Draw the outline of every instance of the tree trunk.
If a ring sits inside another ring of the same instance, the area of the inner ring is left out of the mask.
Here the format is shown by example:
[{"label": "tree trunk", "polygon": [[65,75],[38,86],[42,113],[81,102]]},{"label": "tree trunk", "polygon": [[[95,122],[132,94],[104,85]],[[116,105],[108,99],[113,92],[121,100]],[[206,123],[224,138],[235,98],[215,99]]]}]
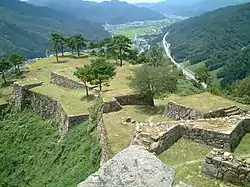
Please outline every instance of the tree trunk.
[{"label": "tree trunk", "polygon": [[88,87],[85,82],[86,95],[87,96],[89,96]]},{"label": "tree trunk", "polygon": [[62,51],[62,56],[64,56],[64,49],[62,47],[61,53]]},{"label": "tree trunk", "polygon": [[99,86],[100,92],[102,89],[102,83],[100,81]]},{"label": "tree trunk", "polygon": [[4,84],[8,83],[6,81],[4,71],[2,74],[2,78],[4,82]]},{"label": "tree trunk", "polygon": [[120,61],[120,65],[122,68],[123,63],[122,65],[122,51],[120,47],[119,52],[120,59],[119,57]]},{"label": "tree trunk", "polygon": [[72,49],[72,54],[74,54],[74,51],[72,47],[71,51]]},{"label": "tree trunk", "polygon": [[59,62],[58,55],[58,51],[56,49],[55,53],[56,51],[56,58],[57,62]]},{"label": "tree trunk", "polygon": [[77,48],[78,57],[80,57],[80,50],[81,49]]}]

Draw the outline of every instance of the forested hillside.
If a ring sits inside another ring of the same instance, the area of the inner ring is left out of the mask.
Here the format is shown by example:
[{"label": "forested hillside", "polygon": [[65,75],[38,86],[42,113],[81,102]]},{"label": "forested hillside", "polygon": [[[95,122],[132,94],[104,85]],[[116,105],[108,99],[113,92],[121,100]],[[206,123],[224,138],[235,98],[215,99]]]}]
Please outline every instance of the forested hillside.
[{"label": "forested hillside", "polygon": [[159,3],[149,4],[145,3],[140,5],[143,6],[148,7],[156,11],[170,15],[186,16],[190,17],[199,15],[208,11],[214,10],[221,7],[225,7],[230,5],[234,5],[244,3],[250,2],[250,0],[190,0],[186,1],[180,0],[166,0],[164,1],[160,1]]},{"label": "forested hillside", "polygon": [[27,57],[44,56],[46,48],[49,48],[48,37],[51,32],[57,32],[63,35],[84,34],[85,37],[90,40],[95,40],[102,39],[109,36],[109,33],[100,25],[91,23],[85,20],[77,20],[70,16],[64,13],[59,12],[49,8],[41,7],[37,7],[27,3],[16,0],[1,0],[0,3],[0,55],[6,55],[13,51],[18,51],[22,53]]},{"label": "forested hillside", "polygon": [[168,40],[171,44],[171,50],[175,58],[179,61],[189,60],[191,64],[198,63],[202,61],[206,61],[206,65],[210,70],[214,70],[223,67],[220,73],[218,74],[220,78],[223,78],[222,85],[230,84],[236,80],[245,78],[250,72],[250,59],[246,57],[249,55],[250,39],[250,3],[246,4],[222,8],[212,12],[206,13],[198,17],[191,18],[187,20],[174,24],[171,26],[164,29],[164,32],[170,32]]},{"label": "forested hillside", "polygon": [[104,1],[100,3],[86,1],[76,0],[29,0],[29,4],[30,3],[41,6],[46,6],[60,11],[65,12],[79,19],[83,18],[91,21],[92,22],[102,23],[119,24],[133,21],[154,20],[164,19],[165,17],[160,13],[147,8],[140,8],[128,3],[115,0],[109,1]]}]

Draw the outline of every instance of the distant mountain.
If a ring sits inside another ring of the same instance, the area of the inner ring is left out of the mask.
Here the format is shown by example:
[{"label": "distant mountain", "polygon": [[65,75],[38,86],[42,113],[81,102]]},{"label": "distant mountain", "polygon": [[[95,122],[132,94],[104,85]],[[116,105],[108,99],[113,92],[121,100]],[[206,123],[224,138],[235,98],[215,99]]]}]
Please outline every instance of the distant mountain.
[{"label": "distant mountain", "polygon": [[250,3],[239,5],[219,9],[211,12],[206,13],[198,17],[190,18],[181,22],[176,23],[163,29],[164,33],[169,32],[168,40],[171,44],[171,50],[176,59],[180,61],[189,60],[191,64],[193,64],[205,61],[207,67],[211,70],[220,69],[221,70],[218,74],[218,78],[223,78],[222,85],[230,84],[237,80],[242,79],[249,75],[250,75],[250,34]]},{"label": "distant mountain", "polygon": [[28,57],[40,56],[44,56],[46,48],[49,48],[48,39],[51,32],[57,32],[65,36],[81,33],[89,40],[96,40],[105,38],[110,36],[108,32],[100,25],[91,23],[85,20],[77,20],[71,16],[64,13],[59,12],[49,8],[41,7],[37,7],[33,5],[23,2],[16,0],[0,0],[0,56],[9,54],[12,50],[18,51],[24,53]]},{"label": "distant mountain", "polygon": [[166,0],[158,3],[148,4],[139,4],[139,6],[147,7],[152,9],[153,10],[166,14],[182,16],[187,16],[191,17],[192,16],[196,16],[206,12],[214,10],[219,8],[224,7],[231,5],[235,5],[250,2],[250,0],[190,0],[186,1],[180,0]]},{"label": "distant mountain", "polygon": [[92,22],[101,23],[118,24],[135,21],[152,20],[158,20],[166,18],[160,13],[147,8],[139,7],[128,3],[115,0],[110,1],[106,1],[99,3],[89,1],[73,0],[29,0],[29,3],[36,5],[49,7],[59,11],[65,12],[79,19],[83,18],[88,20]]}]

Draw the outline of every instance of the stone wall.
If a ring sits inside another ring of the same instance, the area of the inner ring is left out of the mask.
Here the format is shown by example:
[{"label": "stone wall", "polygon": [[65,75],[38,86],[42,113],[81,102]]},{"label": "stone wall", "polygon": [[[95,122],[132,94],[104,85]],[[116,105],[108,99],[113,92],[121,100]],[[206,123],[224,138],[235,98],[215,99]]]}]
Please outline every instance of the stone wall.
[{"label": "stone wall", "polygon": [[25,86],[15,83],[13,87],[13,103],[14,107],[17,111],[21,111],[22,110],[26,107],[30,108],[39,115],[44,118],[57,120],[59,123],[59,131],[61,136],[64,136],[70,128],[74,125],[87,120],[88,119],[88,115],[87,114],[77,115],[72,115],[68,116],[64,109],[59,101],[48,96],[40,93],[35,92],[29,89],[42,85],[42,83],[36,84],[25,85]]},{"label": "stone wall", "polygon": [[[54,72],[52,70],[51,75],[51,84],[57,85],[62,87],[74,89],[81,88],[86,88],[86,85],[83,83],[77,81],[65,76],[58,74],[60,73]],[[88,86],[89,89],[92,89],[96,87],[97,86]]]},{"label": "stone wall", "polygon": [[157,128],[158,127],[168,125],[167,123],[156,123],[158,124],[150,123],[138,123],[137,121],[135,128],[134,137],[131,143],[133,145],[143,145],[147,150],[151,152],[155,152],[156,154],[160,154],[169,148],[182,137],[183,128],[179,125],[174,125],[163,131],[158,134],[154,134],[149,132],[144,132],[141,128],[141,127],[148,126]]},{"label": "stone wall", "polygon": [[214,149],[213,151],[212,151],[207,155],[206,156],[202,166],[202,172],[209,175],[221,180],[235,184],[239,184],[245,186],[246,186],[250,185],[250,163],[246,161],[243,159],[235,157],[232,153],[225,152],[221,150]]},{"label": "stone wall", "polygon": [[206,130],[198,128],[195,128],[188,125],[184,125],[183,127],[184,129],[182,137],[186,139],[190,139],[196,142],[201,143],[212,146],[218,148],[224,149],[228,151],[232,151],[231,147],[231,143],[230,134],[223,133],[210,130]]},{"label": "stone wall", "polygon": [[169,102],[169,103],[164,112],[164,115],[169,118],[178,120],[185,119],[183,120],[194,119],[198,119],[203,118],[203,113],[199,111],[186,107],[182,105],[177,104],[173,102]]},{"label": "stone wall", "polygon": [[136,94],[130,94],[132,95],[128,95],[118,96],[114,98],[119,102],[117,103],[121,103],[119,104],[123,106],[126,105],[148,105],[152,106],[153,104],[153,100],[149,100],[145,99],[140,96]]},{"label": "stone wall", "polygon": [[[233,152],[240,142],[242,138],[245,134],[249,132],[250,126],[250,119],[244,119],[237,123],[232,131],[226,132],[218,132],[214,130],[203,129],[192,126],[193,122],[177,122],[179,121],[156,123],[142,123],[137,122],[135,128],[134,137],[132,141],[132,144],[145,146],[150,152],[154,152],[159,154],[165,151],[181,138],[189,139],[194,141],[200,143],[212,146],[216,148],[224,149],[226,151]],[[151,129],[146,131],[145,129]]]},{"label": "stone wall", "polygon": [[236,106],[232,106],[223,108],[220,108],[216,110],[207,112],[201,112],[197,110],[190,108],[187,107],[170,101],[164,112],[164,115],[169,118],[177,120],[182,120],[180,119],[187,120],[193,119],[191,120],[197,119],[201,119],[214,118],[229,117],[235,115],[239,115],[243,114],[243,115],[247,113],[247,111],[240,108]]},{"label": "stone wall", "polygon": [[103,114],[104,113],[107,113],[119,111],[122,109],[122,106],[118,103],[116,99],[113,98],[113,100],[108,102],[104,102],[102,109]]},{"label": "stone wall", "polygon": [[144,99],[138,95],[134,94],[130,95],[117,96],[112,99],[112,101],[110,101],[104,102],[104,104],[102,108],[103,113],[107,113],[119,111],[122,109],[122,106],[129,105],[149,105],[151,106],[153,102],[152,100],[148,100]]},{"label": "stone wall", "polygon": [[100,122],[99,122],[97,127],[97,131],[100,137],[101,151],[101,155],[100,166],[101,166],[107,162],[111,157],[110,151],[108,145],[108,136],[106,130],[105,125],[103,121],[103,118],[101,118]]},{"label": "stone wall", "polygon": [[249,133],[250,123],[249,119],[246,119],[242,121],[238,123],[238,124],[235,129],[234,129],[230,135],[230,146],[231,146],[229,150],[230,151],[231,149],[231,151],[235,150],[240,143],[242,139],[245,135],[247,133]]},{"label": "stone wall", "polygon": [[26,90],[39,86],[40,86],[44,83],[43,82],[39,82],[32,84],[24,85],[18,84],[20,83],[15,82],[13,85],[12,99],[13,105],[15,109],[15,110],[20,111],[22,110],[25,104],[24,102],[24,98],[26,94]]}]

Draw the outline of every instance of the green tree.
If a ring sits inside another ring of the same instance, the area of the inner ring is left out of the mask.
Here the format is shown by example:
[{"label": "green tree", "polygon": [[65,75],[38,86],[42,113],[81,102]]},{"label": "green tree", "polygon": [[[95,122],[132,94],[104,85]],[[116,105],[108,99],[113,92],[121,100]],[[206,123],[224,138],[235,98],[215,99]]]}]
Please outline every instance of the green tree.
[{"label": "green tree", "polygon": [[12,63],[15,68],[17,74],[20,74],[21,73],[20,69],[20,65],[24,63],[25,59],[23,55],[19,53],[13,52],[10,57],[10,59],[9,59],[11,63]]},{"label": "green tree", "polygon": [[210,87],[212,83],[211,75],[210,74],[209,69],[205,67],[202,67],[198,69],[197,70],[195,73],[195,77],[200,83],[204,83],[207,84],[208,87]]},{"label": "green tree", "polygon": [[56,57],[57,63],[59,61],[58,56],[58,51],[60,50],[60,46],[61,36],[59,34],[55,33],[51,33],[51,37],[49,41],[52,43],[52,50],[55,51],[56,55]]},{"label": "green tree", "polygon": [[116,74],[115,69],[116,69],[114,64],[111,63],[106,61],[105,58],[98,58],[94,60],[91,60],[90,69],[91,69],[90,74],[91,84],[95,85],[99,85],[100,91],[102,90],[102,84],[106,83],[107,84],[109,80],[115,76]]},{"label": "green tree", "polygon": [[6,71],[10,69],[12,66],[9,61],[5,58],[0,58],[0,73],[2,76],[2,80],[3,78],[4,84],[8,83],[6,81],[5,75]]},{"label": "green tree", "polygon": [[75,37],[70,37],[66,39],[66,41],[67,47],[71,48],[72,55],[74,52],[75,49],[76,51],[76,44],[74,38]]},{"label": "green tree", "polygon": [[153,99],[161,97],[169,93],[173,93],[177,88],[179,73],[176,69],[171,68],[171,66],[167,65],[155,67],[150,66],[146,64],[144,64],[136,69],[134,73],[134,75],[131,80],[131,87],[135,89],[141,96],[145,98],[153,101],[152,105],[154,106],[154,102]]},{"label": "green tree", "polygon": [[108,45],[107,46],[107,51],[108,55],[112,57],[113,59],[118,60],[119,58],[120,62],[120,66],[124,65],[123,64],[123,60],[124,60],[128,57],[131,52],[131,48],[132,42],[129,38],[123,35],[118,35],[111,39]]},{"label": "green tree", "polygon": [[237,101],[245,104],[250,104],[250,77],[248,77],[244,79],[240,81],[239,81],[232,86],[232,92],[231,90],[230,94],[237,99]]},{"label": "green tree", "polygon": [[164,61],[163,51],[161,50],[160,49],[158,46],[152,46],[150,50],[147,55],[147,62],[150,66],[154,66],[155,67],[163,65]]},{"label": "green tree", "polygon": [[64,55],[64,48],[67,47],[67,39],[63,36],[59,35],[59,48],[62,54],[63,57]]},{"label": "green tree", "polygon": [[84,67],[80,68],[76,68],[76,72],[75,70],[74,75],[78,78],[85,84],[86,96],[89,96],[88,88],[87,83],[91,81],[92,80],[92,76],[91,69],[90,65],[84,65]]},{"label": "green tree", "polygon": [[87,42],[86,44],[87,41],[84,37],[83,35],[79,34],[74,36],[74,41],[78,56],[80,56],[80,51],[82,48],[87,46]]}]

